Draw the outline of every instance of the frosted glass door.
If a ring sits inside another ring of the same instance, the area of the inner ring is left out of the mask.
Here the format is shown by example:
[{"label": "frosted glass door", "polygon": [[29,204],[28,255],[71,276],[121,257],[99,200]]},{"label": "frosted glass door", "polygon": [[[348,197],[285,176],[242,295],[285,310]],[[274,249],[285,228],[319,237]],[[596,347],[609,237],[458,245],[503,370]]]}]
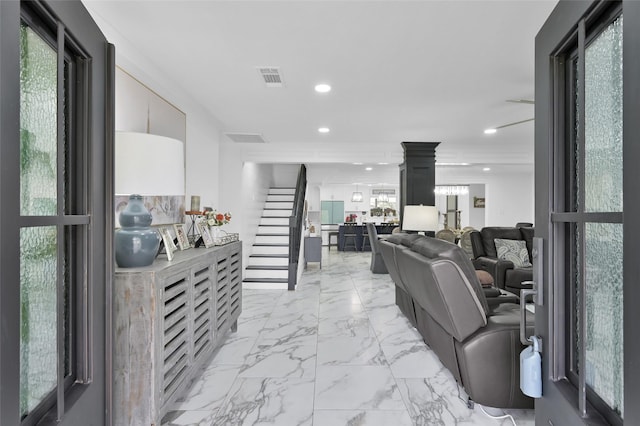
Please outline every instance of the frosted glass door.
[{"label": "frosted glass door", "polygon": [[[582,424],[583,419],[596,419],[617,426],[625,423],[624,338],[624,273],[625,229],[623,197],[623,177],[629,172],[623,168],[623,93],[623,4],[610,2],[593,3],[591,10],[583,3],[576,3],[554,12],[565,17],[557,21],[571,28],[564,30],[550,25],[545,34],[553,34],[558,44],[548,43],[553,65],[547,82],[536,82],[536,103],[552,108],[553,114],[543,117],[536,111],[536,189],[547,186],[550,192],[536,195],[536,236],[548,240],[547,257],[542,259],[545,271],[537,271],[538,282],[542,276],[543,300],[536,312],[536,331],[544,340],[543,366],[548,370],[543,374],[543,397],[536,401],[536,424]],[[537,54],[537,73],[541,73],[546,59],[548,71],[549,54]],[[554,129],[550,151],[543,134],[550,129]],[[553,179],[544,183],[545,174]],[[567,39],[566,30],[573,36]]]},{"label": "frosted glass door", "polygon": [[[583,368],[587,385],[614,411],[623,417],[623,261],[623,225],[619,223],[591,223],[587,221],[583,226],[584,248],[583,269],[577,274],[584,282],[583,286],[577,285],[577,289],[584,288],[585,294],[577,293],[577,303],[581,306],[581,298],[586,298],[585,342],[578,338],[575,349],[578,374]],[[578,204],[577,210],[591,213],[623,212],[622,169],[622,150],[623,146],[622,119],[623,88],[622,79],[622,15],[596,36],[584,51],[584,187],[578,183],[576,190],[580,194],[584,194],[584,205]],[[579,133],[576,138],[579,148],[581,144]]]},{"label": "frosted glass door", "polygon": [[[58,156],[57,119],[57,53],[46,41],[25,24],[21,26],[20,114],[21,137],[20,142],[20,211],[22,216],[52,216],[57,214],[57,160]],[[21,300],[20,379],[20,414],[24,417],[35,408],[57,387],[57,320],[58,239],[56,226],[22,227],[20,234],[20,296]]]},{"label": "frosted glass door", "polygon": [[111,423],[107,380],[112,376],[105,361],[112,351],[106,322],[113,265],[112,241],[113,217],[113,137],[112,133],[115,53],[81,2],[43,1],[0,1],[0,97],[3,106],[0,110],[0,160],[2,173],[0,189],[0,316],[2,320],[2,337],[0,341],[0,425],[34,426],[43,424],[100,426]]}]

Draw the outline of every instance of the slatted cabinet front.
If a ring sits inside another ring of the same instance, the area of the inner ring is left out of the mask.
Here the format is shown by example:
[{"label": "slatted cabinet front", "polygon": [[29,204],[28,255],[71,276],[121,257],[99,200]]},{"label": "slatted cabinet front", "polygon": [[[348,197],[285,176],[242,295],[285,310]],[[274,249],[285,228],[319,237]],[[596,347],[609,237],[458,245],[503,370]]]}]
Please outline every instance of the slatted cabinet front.
[{"label": "slatted cabinet front", "polygon": [[193,358],[197,359],[210,350],[214,336],[214,320],[215,310],[212,302],[213,286],[212,274],[215,274],[210,265],[205,265],[194,270],[192,291],[193,299]]},{"label": "slatted cabinet front", "polygon": [[162,300],[163,304],[162,326],[163,330],[162,347],[162,359],[163,357],[161,399],[162,403],[172,395],[182,382],[192,349],[191,344],[189,325],[190,312],[191,308],[189,301],[190,281],[189,271],[182,271],[180,275],[172,276],[164,283]]},{"label": "slatted cabinet front", "polygon": [[172,262],[157,259],[152,266],[144,268],[117,269],[115,275],[114,316],[114,396],[118,410],[114,410],[114,423],[120,426],[144,424],[159,425],[164,414],[185,389],[204,362],[208,361],[215,348],[224,341],[224,336],[229,329],[235,330],[241,308],[242,254],[240,241],[225,246],[208,249],[194,249],[178,252]]}]

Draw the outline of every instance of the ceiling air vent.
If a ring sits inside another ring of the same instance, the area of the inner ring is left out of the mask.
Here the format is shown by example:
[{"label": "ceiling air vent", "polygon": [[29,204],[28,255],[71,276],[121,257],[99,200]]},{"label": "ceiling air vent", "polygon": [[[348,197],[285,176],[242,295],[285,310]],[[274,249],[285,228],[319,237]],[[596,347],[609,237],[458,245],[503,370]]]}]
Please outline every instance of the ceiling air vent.
[{"label": "ceiling air vent", "polygon": [[267,87],[273,88],[280,87],[284,87],[283,83],[282,78],[279,67],[256,67]]},{"label": "ceiling air vent", "polygon": [[266,143],[266,141],[261,134],[255,133],[225,133],[226,136],[232,141],[236,143]]}]

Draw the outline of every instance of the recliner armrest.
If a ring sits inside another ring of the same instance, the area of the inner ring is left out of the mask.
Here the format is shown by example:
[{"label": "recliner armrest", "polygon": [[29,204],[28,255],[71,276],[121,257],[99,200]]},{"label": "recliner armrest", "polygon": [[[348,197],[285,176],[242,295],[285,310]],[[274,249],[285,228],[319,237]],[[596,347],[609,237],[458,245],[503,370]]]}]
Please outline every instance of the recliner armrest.
[{"label": "recliner armrest", "polygon": [[514,268],[514,264],[510,261],[487,257],[485,256],[480,256],[472,261],[476,270],[484,270],[490,273],[494,279],[494,285],[499,288],[504,289],[505,287],[505,280],[506,270]]},{"label": "recliner armrest", "polygon": [[[520,326],[520,310],[518,305],[504,304],[497,308],[488,318],[487,326],[479,330],[463,342],[455,342],[462,383],[466,391],[472,400],[482,405],[505,408],[533,408],[533,399],[526,396],[520,391],[519,384],[519,355],[524,347],[519,340]],[[534,334],[534,315],[526,311],[526,335]]]}]

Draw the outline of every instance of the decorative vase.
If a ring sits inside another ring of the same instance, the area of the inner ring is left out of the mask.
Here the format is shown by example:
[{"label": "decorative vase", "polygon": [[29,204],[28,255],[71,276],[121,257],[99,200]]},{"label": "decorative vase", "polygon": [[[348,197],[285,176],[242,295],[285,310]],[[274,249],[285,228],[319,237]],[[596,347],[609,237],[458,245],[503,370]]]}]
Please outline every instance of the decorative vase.
[{"label": "decorative vase", "polygon": [[144,206],[141,195],[134,194],[130,196],[128,204],[119,216],[121,229],[115,231],[115,253],[117,265],[121,267],[141,267],[151,265],[156,257],[161,239],[159,233],[155,230],[150,228],[152,217],[148,210]]}]

